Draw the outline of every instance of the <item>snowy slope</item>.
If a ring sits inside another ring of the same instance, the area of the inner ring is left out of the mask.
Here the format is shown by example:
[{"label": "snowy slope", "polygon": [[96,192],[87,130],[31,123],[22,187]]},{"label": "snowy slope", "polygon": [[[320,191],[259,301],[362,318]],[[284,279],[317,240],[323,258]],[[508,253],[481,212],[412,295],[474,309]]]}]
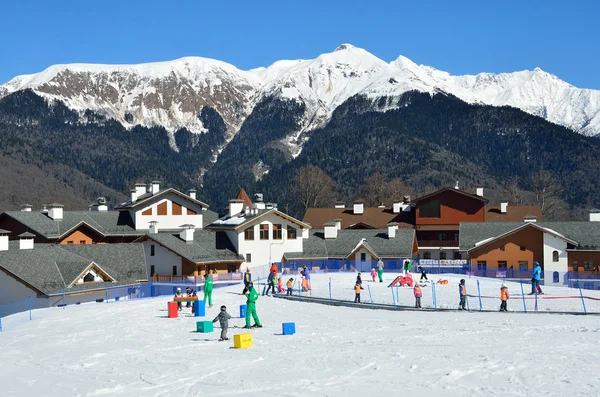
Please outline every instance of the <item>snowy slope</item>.
[{"label": "snowy slope", "polygon": [[[127,126],[135,124],[165,126],[170,132],[183,127],[199,133],[205,131],[197,116],[203,106],[210,106],[216,109],[226,122],[231,134],[235,134],[258,101],[266,97],[273,96],[304,102],[308,107],[302,130],[310,129],[325,123],[335,108],[354,95],[361,94],[376,99],[384,96],[394,98],[409,90],[450,93],[470,103],[479,103],[497,106],[510,105],[587,135],[594,135],[600,132],[600,91],[577,88],[539,69],[510,73],[457,76],[423,65],[418,65],[402,56],[389,64],[364,50],[345,43],[334,51],[310,60],[293,60],[279,61],[268,67],[243,71],[230,64],[205,58],[191,57],[171,61],[136,65],[104,65],[82,64],[55,65],[38,74],[18,76],[0,87],[0,97],[15,91],[29,88],[48,98],[64,100],[70,108],[79,110],[91,109],[115,118]],[[384,109],[394,107],[393,99]]]},{"label": "snowy slope", "polygon": [[[32,322],[26,314],[3,318],[4,331],[0,333],[0,375],[3,396],[190,396],[389,396],[404,395],[460,397],[507,396],[597,396],[600,382],[591,365],[599,360],[598,317],[587,316],[505,313],[424,312],[392,312],[328,306],[260,297],[256,306],[265,328],[251,330],[255,344],[248,350],[232,349],[232,342],[217,342],[220,331],[217,323],[214,334],[195,333],[196,318],[185,312],[179,319],[166,319],[167,297],[143,300],[87,304],[34,311]],[[234,317],[229,324],[240,326],[244,320],[235,317],[243,300],[237,287],[214,290],[215,307],[207,309],[207,319],[212,321],[222,303]],[[311,278],[316,285],[326,285],[331,276],[334,290],[351,289],[353,274],[315,275]],[[296,322],[296,336],[281,336],[281,322]],[[390,290],[376,282],[371,288],[383,294]],[[457,287],[452,285],[453,294],[446,303],[456,304]],[[590,363],[592,372],[582,370],[582,363]],[[229,329],[230,336],[243,330]],[[490,288],[497,292],[494,279]],[[386,282],[393,276],[386,274]]]}]

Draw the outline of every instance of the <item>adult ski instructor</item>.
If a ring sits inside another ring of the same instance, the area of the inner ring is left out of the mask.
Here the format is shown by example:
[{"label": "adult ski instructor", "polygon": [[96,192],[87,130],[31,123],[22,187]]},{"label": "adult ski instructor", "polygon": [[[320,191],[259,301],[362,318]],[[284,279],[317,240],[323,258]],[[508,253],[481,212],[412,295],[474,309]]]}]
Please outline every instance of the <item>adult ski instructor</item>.
[{"label": "adult ski instructor", "polygon": [[531,278],[532,286],[532,290],[530,294],[531,295],[537,294],[541,294],[543,293],[539,284],[540,282],[542,270],[540,265],[539,262],[535,261],[534,264],[534,268],[532,272],[532,280]]},{"label": "adult ski instructor", "polygon": [[256,310],[256,302],[259,296],[258,292],[256,290],[253,286],[253,284],[251,281],[248,286],[248,291],[246,295],[247,299],[246,322],[246,326],[242,327],[247,329],[251,328],[250,322],[251,322],[250,318],[252,317],[255,323],[254,326],[255,327],[261,328],[262,326],[258,317]]},{"label": "adult ski instructor", "polygon": [[384,264],[382,260],[380,258],[377,263],[377,271],[378,277],[380,282],[383,282],[383,272]]}]

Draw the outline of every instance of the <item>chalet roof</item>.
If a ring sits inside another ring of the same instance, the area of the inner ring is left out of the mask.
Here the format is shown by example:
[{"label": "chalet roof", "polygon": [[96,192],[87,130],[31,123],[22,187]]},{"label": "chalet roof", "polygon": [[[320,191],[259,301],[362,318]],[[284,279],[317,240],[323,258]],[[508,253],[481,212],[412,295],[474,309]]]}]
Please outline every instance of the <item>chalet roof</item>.
[{"label": "chalet roof", "polygon": [[[68,294],[90,290],[103,289],[108,286],[130,285],[138,282],[147,280],[147,272],[143,245],[138,243],[124,244],[75,245],[37,244],[33,249],[23,250],[18,249],[18,242],[10,243],[9,251],[0,251],[0,268],[45,295],[56,295],[64,293]],[[82,272],[92,264],[96,264],[112,276],[117,282],[80,284],[69,287]]]},{"label": "chalet roof", "polygon": [[361,242],[368,244],[369,249],[373,252],[380,258],[411,258],[415,231],[411,229],[401,229],[396,231],[396,236],[392,239],[388,238],[387,229],[373,230],[338,230],[336,238],[331,238],[325,239],[323,229],[320,229],[311,231],[309,238],[303,241],[303,248],[304,252],[294,253],[285,253],[286,259],[344,259],[354,251]]},{"label": "chalet roof", "polygon": [[206,208],[210,207],[207,204],[196,199],[191,198],[190,196],[172,188],[164,189],[159,191],[155,194],[148,192],[137,197],[136,201],[132,202],[130,199],[114,207],[118,210],[129,209],[134,209],[139,207],[147,203],[151,200],[159,198],[164,196],[170,193],[172,193],[184,199],[192,202],[202,207]]},{"label": "chalet roof", "polygon": [[188,243],[181,239],[178,233],[164,232],[160,232],[156,234],[149,234],[148,238],[154,241],[180,256],[191,262],[196,263],[233,262],[243,262],[244,258],[237,254],[234,247],[227,236],[222,233],[216,233],[197,228],[194,232],[194,240]]},{"label": "chalet roof", "polygon": [[234,230],[241,228],[270,214],[274,214],[284,218],[294,223],[303,228],[311,229],[311,225],[300,221],[274,208],[261,210],[257,209],[255,214],[242,212],[231,216],[228,215],[217,220],[206,226],[206,229],[213,230]]},{"label": "chalet roof", "polygon": [[397,222],[400,229],[409,229],[414,227],[415,221],[415,215],[414,211],[396,213],[390,208],[368,207],[364,209],[362,214],[354,214],[353,208],[308,208],[304,216],[303,221],[310,224],[315,228],[320,229],[327,222],[337,219],[341,219],[341,229],[347,229],[355,225],[364,224],[366,228],[370,227],[376,229],[381,229],[386,228],[389,222]]},{"label": "chalet roof", "polygon": [[417,198],[413,200],[413,204],[416,204],[420,202],[436,196],[446,192],[451,192],[460,194],[464,196],[478,200],[484,203],[488,203],[489,200],[481,196],[474,194],[469,193],[463,190],[447,187],[449,188],[444,188],[426,195]]},{"label": "chalet roof", "polygon": [[519,228],[528,225],[540,227],[561,235],[568,239],[578,243],[578,248],[583,249],[586,247],[597,247],[600,251],[600,222],[572,221],[568,222],[510,222],[468,223],[464,222],[460,224],[460,251],[466,251],[475,247],[477,243],[489,239],[494,239]]},{"label": "chalet roof", "polygon": [[525,217],[529,215],[532,215],[536,217],[538,221],[542,221],[543,219],[541,208],[542,207],[534,205],[530,206],[522,205],[508,205],[506,209],[506,213],[501,213],[501,206],[485,206],[485,222],[522,222]]},{"label": "chalet roof", "polygon": [[253,203],[252,201],[246,192],[242,187],[236,196],[236,199],[241,200],[243,201],[244,207],[252,207]]}]

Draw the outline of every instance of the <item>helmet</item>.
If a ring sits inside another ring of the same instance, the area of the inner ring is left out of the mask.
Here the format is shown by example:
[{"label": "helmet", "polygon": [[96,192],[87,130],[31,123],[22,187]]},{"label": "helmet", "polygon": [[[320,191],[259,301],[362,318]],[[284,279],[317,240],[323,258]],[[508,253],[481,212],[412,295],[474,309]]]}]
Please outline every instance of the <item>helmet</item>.
[{"label": "helmet", "polygon": [[178,287],[177,290],[177,292],[181,292],[181,288]]},{"label": "helmet", "polygon": [[226,311],[226,306],[224,305],[223,304],[220,308],[221,311]]},{"label": "helmet", "polygon": [[504,284],[503,282],[501,285],[502,288],[505,288],[506,286],[505,282]]},{"label": "helmet", "polygon": [[536,265],[539,265],[539,263],[540,262],[536,261],[535,260],[534,265],[538,266]]},{"label": "helmet", "polygon": [[250,272],[249,267],[248,269],[247,267],[246,272]]},{"label": "helmet", "polygon": [[249,282],[248,287],[251,288],[253,287],[253,282]]},{"label": "helmet", "polygon": [[461,279],[460,282],[462,284],[466,283],[465,282],[465,279]]}]

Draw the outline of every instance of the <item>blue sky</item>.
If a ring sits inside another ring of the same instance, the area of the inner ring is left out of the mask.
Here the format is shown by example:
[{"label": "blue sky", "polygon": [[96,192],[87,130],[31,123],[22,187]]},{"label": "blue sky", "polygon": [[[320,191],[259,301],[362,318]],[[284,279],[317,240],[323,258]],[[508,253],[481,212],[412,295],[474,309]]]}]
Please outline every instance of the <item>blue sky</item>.
[{"label": "blue sky", "polygon": [[600,22],[600,2],[574,0],[480,1],[401,1],[294,1],[201,1],[108,0],[96,1],[74,0],[21,0],[0,2],[0,85],[17,75],[38,72],[53,64],[78,62],[93,63],[135,63],[169,60],[185,56],[200,56],[220,59],[243,69],[266,66],[279,59],[313,58],[324,52],[331,52],[341,43],[352,43],[387,61],[403,55],[420,64],[424,64],[456,74],[487,72],[508,72],[539,67],[579,87],[600,89]]}]

